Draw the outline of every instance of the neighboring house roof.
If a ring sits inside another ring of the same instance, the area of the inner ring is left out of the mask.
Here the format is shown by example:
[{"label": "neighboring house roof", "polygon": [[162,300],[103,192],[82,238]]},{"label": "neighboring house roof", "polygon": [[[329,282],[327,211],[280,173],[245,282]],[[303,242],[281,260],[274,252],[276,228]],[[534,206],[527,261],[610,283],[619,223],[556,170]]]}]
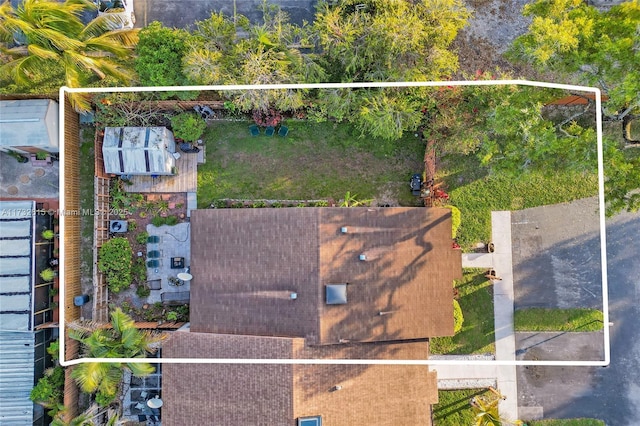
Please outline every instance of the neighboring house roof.
[{"label": "neighboring house roof", "polygon": [[[427,366],[396,365],[367,365],[189,364],[170,364],[163,364],[162,421],[168,425],[187,424],[241,425],[248,424],[257,426],[294,425],[299,417],[322,415],[323,425],[362,425],[393,426],[405,424],[431,425],[430,406],[438,400],[435,372],[429,372]],[[264,358],[279,359],[330,358],[353,359],[426,359],[428,355],[428,343],[424,341],[397,343],[367,343],[313,347],[305,347],[304,339],[227,335],[178,331],[174,333],[164,345],[162,355],[166,358]]]},{"label": "neighboring house roof", "polygon": [[[330,344],[342,341],[379,341],[413,339],[453,334],[453,280],[461,277],[461,254],[452,248],[450,210],[435,208],[325,208],[228,209],[193,210],[191,220],[191,322],[191,331],[198,332],[304,337],[309,344]],[[347,304],[325,304],[325,285],[346,283]],[[289,298],[292,292],[296,293],[296,300]],[[359,260],[364,253],[366,260]]]},{"label": "neighboring house roof", "polygon": [[35,341],[32,318],[32,297],[34,230],[35,201],[0,201],[0,424],[33,425],[33,403],[29,398],[30,392],[34,384],[34,347]]},{"label": "neighboring house roof", "polygon": [[105,169],[105,173],[120,175],[169,175],[174,174],[175,160],[173,155],[176,151],[173,133],[164,127],[105,127],[102,149]]},{"label": "neighboring house roof", "polygon": [[32,316],[32,308],[33,264],[35,201],[0,201],[0,330],[33,331]]},{"label": "neighboring house roof", "polygon": [[[34,405],[29,396],[34,384],[34,352],[35,336],[34,332],[12,331],[0,330],[0,425],[32,425]],[[4,319],[0,317],[0,324]]]},{"label": "neighboring house roof", "polygon": [[58,105],[56,101],[45,99],[34,99],[32,100],[6,100],[0,101],[0,148],[17,147],[36,147],[53,152],[57,152],[59,143],[58,134],[59,123],[58,114]]}]

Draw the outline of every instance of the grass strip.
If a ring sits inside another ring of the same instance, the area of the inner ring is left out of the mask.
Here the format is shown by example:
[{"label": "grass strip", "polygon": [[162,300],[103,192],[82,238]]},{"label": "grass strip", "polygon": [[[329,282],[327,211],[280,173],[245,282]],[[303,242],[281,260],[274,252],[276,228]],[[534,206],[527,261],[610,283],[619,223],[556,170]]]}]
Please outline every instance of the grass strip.
[{"label": "grass strip", "polygon": [[517,309],[514,314],[514,326],[516,331],[552,331],[585,332],[602,330],[603,326],[603,314],[600,310],[583,308],[561,309],[537,308]]},{"label": "grass strip", "polygon": [[495,353],[494,316],[494,307],[491,283],[484,276],[484,270],[478,269],[464,269],[462,279],[456,281],[455,286],[458,291],[459,301],[464,317],[463,327],[456,335],[449,337],[439,337],[430,339],[430,352],[434,354],[478,354]]},{"label": "grass strip", "polygon": [[475,424],[475,415],[469,403],[470,399],[477,396],[486,395],[490,395],[489,391],[485,389],[465,389],[463,390],[441,390],[438,392],[439,400],[438,404],[433,405],[433,422],[434,426],[452,426],[471,425]]}]

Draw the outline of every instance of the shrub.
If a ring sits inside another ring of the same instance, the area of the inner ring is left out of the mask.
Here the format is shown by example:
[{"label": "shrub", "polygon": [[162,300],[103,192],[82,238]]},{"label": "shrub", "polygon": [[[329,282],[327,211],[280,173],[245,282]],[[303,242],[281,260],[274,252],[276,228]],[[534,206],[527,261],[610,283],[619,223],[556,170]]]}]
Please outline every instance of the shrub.
[{"label": "shrub", "polygon": [[59,359],[59,340],[55,340],[50,343],[46,350],[49,355],[51,356],[53,360],[55,360]]},{"label": "shrub", "polygon": [[179,223],[179,219],[177,216],[173,215],[165,218],[165,224],[170,226],[174,226],[178,224]]},{"label": "shrub", "polygon": [[134,280],[139,283],[144,283],[146,280],[146,273],[147,271],[145,261],[143,258],[138,258],[134,264],[132,268],[132,275]]},{"label": "shrub", "polygon": [[37,160],[46,160],[48,155],[49,155],[47,152],[43,151],[38,151],[35,155]]},{"label": "shrub", "polygon": [[147,297],[150,295],[151,291],[149,287],[145,285],[138,285],[136,292],[137,296],[142,298]]},{"label": "shrub", "polygon": [[148,232],[144,231],[140,233],[135,237],[138,244],[146,244],[148,236],[149,236]]},{"label": "shrub", "polygon": [[464,322],[464,318],[463,313],[458,301],[454,299],[453,301],[454,313],[454,333],[458,333],[462,328]]},{"label": "shrub", "polygon": [[175,137],[190,142],[197,140],[204,132],[207,126],[206,121],[196,114],[189,112],[183,112],[171,118],[171,126]]},{"label": "shrub", "polygon": [[47,408],[51,408],[50,415],[55,416],[59,410],[59,407],[62,403],[64,380],[64,369],[60,366],[53,367],[55,368],[45,370],[45,376],[39,379],[35,387],[31,390],[30,397],[31,400]]},{"label": "shrub", "polygon": [[159,227],[165,224],[165,218],[164,218],[160,216],[155,216],[151,221],[152,225]]},{"label": "shrub", "polygon": [[131,246],[126,238],[119,237],[108,240],[104,243],[99,251],[98,269],[104,274],[110,290],[116,293],[120,292],[131,284],[131,280],[132,258],[133,254]]},{"label": "shrub", "polygon": [[40,277],[46,282],[51,282],[54,278],[56,276],[56,272],[51,269],[52,268],[48,268],[40,272]]},{"label": "shrub", "polygon": [[177,312],[173,311],[169,311],[168,313],[167,311],[166,317],[167,321],[173,321],[175,322],[178,318],[178,316]]},{"label": "shrub", "polygon": [[96,403],[101,407],[105,407],[109,406],[112,402],[114,402],[117,396],[118,395],[114,392],[113,394],[106,393],[100,390],[96,393],[95,398]]},{"label": "shrub", "polygon": [[461,224],[461,214],[460,210],[456,207],[452,205],[446,205],[443,207],[449,208],[451,211],[452,217],[451,215],[452,223],[452,237],[454,240],[457,236],[457,233]]}]

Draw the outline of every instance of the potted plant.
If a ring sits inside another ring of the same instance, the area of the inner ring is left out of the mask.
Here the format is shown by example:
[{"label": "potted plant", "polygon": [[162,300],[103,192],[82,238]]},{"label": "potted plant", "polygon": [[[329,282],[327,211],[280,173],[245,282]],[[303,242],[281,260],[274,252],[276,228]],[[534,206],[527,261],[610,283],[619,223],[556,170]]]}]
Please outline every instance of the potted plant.
[{"label": "potted plant", "polygon": [[55,237],[55,233],[54,231],[49,229],[45,229],[41,234],[42,238],[43,238],[46,240],[51,240]]},{"label": "potted plant", "polygon": [[18,161],[18,163],[26,163],[30,160],[28,158],[21,154],[15,151],[11,150],[10,149],[7,153]]},{"label": "potted plant", "polygon": [[55,278],[57,274],[56,273],[53,269],[49,268],[47,268],[40,272],[40,277],[46,282],[50,282]]},{"label": "potted plant", "polygon": [[203,133],[207,126],[206,121],[196,114],[188,112],[183,112],[171,118],[171,123],[173,134],[176,139],[181,139],[187,142],[192,142],[197,140]]},{"label": "potted plant", "polygon": [[34,166],[41,166],[50,165],[52,162],[51,157],[49,153],[44,151],[39,151],[35,154],[31,154],[31,161]]}]

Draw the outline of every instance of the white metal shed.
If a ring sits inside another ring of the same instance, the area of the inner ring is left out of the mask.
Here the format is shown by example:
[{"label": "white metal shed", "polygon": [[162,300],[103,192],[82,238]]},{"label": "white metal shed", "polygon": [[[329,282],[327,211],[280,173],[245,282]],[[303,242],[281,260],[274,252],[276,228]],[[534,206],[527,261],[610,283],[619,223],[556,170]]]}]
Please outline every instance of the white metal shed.
[{"label": "white metal shed", "polygon": [[0,151],[7,151],[12,150],[24,153],[35,153],[42,151],[53,153],[59,152],[59,143],[58,132],[59,124],[58,103],[52,100],[44,99],[30,99],[28,100],[8,100],[0,101]]},{"label": "white metal shed", "polygon": [[175,157],[176,147],[174,137],[171,131],[164,127],[105,127],[102,151],[106,173],[118,175],[175,175]]}]

